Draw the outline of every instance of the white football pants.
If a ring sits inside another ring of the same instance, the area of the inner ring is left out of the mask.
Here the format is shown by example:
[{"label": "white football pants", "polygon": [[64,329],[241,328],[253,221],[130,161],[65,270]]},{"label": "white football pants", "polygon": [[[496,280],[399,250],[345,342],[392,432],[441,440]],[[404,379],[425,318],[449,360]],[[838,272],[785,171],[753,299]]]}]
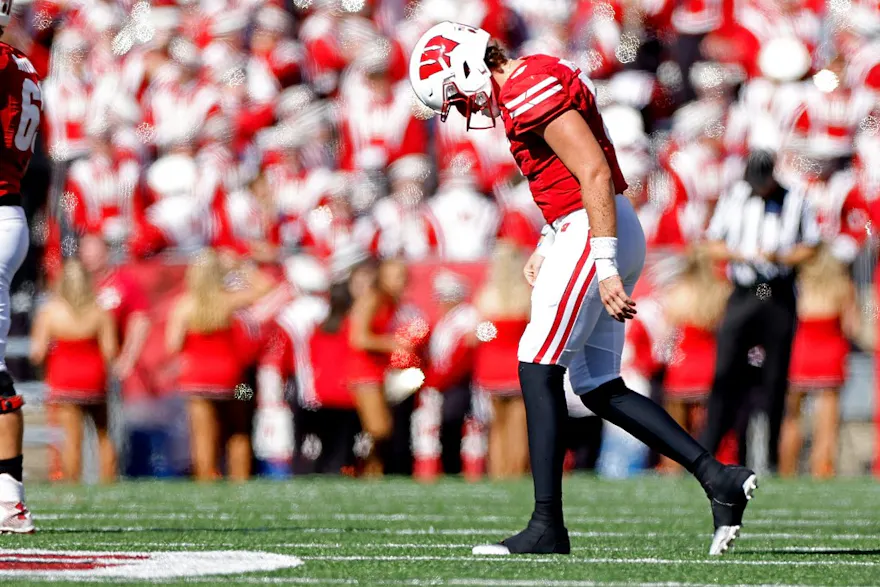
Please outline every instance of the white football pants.
[{"label": "white football pants", "polygon": [[[590,233],[587,212],[581,209],[554,221],[555,238],[540,269],[531,297],[531,318],[519,344],[518,358],[521,362],[562,365],[568,368],[573,390],[580,395],[620,376],[620,366],[626,326],[608,315],[601,301],[589,244]],[[617,266],[626,292],[631,295],[644,264],[646,249],[645,237],[638,218],[628,199],[621,195],[616,195],[618,251]]]},{"label": "white football pants", "polygon": [[0,206],[0,371],[6,371],[5,358],[8,334],[10,327],[10,288],[12,279],[26,257],[29,245],[29,234],[24,210],[20,207],[14,206]]}]

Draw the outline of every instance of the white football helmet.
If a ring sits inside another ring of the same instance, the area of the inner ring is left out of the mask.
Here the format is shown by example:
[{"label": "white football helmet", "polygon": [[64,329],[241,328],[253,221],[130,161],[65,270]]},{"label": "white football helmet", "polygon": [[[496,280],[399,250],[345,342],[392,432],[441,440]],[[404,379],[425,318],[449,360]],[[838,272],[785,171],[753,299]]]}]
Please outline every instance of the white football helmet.
[{"label": "white football helmet", "polygon": [[433,26],[420,38],[411,55],[409,75],[412,86],[420,101],[441,115],[441,120],[445,121],[452,105],[467,119],[467,128],[494,128],[498,110],[492,98],[492,76],[483,58],[491,36],[487,31],[458,23],[446,21]]},{"label": "white football helmet", "polygon": [[12,9],[13,0],[0,0],[0,28],[8,26],[10,22]]}]

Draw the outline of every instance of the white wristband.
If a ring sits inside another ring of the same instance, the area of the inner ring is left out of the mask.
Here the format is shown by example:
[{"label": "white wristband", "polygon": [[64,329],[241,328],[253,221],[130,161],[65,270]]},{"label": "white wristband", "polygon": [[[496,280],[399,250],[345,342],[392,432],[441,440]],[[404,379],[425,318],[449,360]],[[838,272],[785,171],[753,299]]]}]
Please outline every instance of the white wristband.
[{"label": "white wristband", "polygon": [[619,274],[616,264],[616,256],[618,239],[614,237],[595,237],[590,239],[591,253],[594,259],[597,277],[600,282],[610,277]]},{"label": "white wristband", "polygon": [[550,225],[546,225],[542,230],[542,234],[535,251],[542,256],[547,257],[550,249],[554,243],[555,239],[555,233]]},{"label": "white wristband", "polygon": [[619,274],[615,262],[610,259],[597,259],[593,262],[595,263],[596,275],[600,282],[608,278]]},{"label": "white wristband", "polygon": [[595,237],[590,239],[591,252],[594,259],[609,259],[613,261],[616,260],[617,247],[618,239],[615,237]]}]

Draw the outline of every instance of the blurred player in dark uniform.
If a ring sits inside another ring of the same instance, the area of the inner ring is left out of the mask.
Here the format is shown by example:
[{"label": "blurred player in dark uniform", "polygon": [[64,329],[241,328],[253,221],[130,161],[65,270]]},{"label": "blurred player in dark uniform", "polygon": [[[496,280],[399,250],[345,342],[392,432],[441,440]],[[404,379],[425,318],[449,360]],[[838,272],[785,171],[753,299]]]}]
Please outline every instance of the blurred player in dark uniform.
[{"label": "blurred player in dark uniform", "polygon": [[526,530],[497,544],[475,547],[474,554],[550,553],[569,554],[570,545],[562,514],[563,428],[567,412],[563,381],[567,367],[575,391],[590,410],[634,435],[655,450],[681,464],[699,479],[711,501],[715,530],[709,554],[722,554],[738,535],[747,502],[757,485],[755,473],[743,467],[724,467],[677,424],[658,404],[626,387],[620,375],[625,322],[637,313],[631,296],[645,261],[645,237],[635,212],[623,193],[627,187],[597,107],[593,82],[572,63],[541,54],[511,60],[486,31],[444,21],[426,32],[415,47],[410,62],[410,79],[417,97],[444,120],[453,106],[465,117],[468,128],[489,128],[501,116],[513,155],[546,221],[542,240],[526,265],[525,277],[533,287],[530,321],[519,344],[519,375],[526,409],[531,467],[535,486],[535,509]]},{"label": "blurred player in dark uniform", "polygon": [[[29,233],[19,187],[31,158],[40,121],[42,103],[40,86],[35,69],[26,56],[7,44],[0,42],[0,533],[29,533],[35,531],[30,512],[24,504],[24,493],[22,479],[23,398],[17,395],[5,363],[6,342],[10,327],[10,289],[12,278],[25,259],[29,243]],[[10,21],[13,0],[0,0],[0,36]]]}]

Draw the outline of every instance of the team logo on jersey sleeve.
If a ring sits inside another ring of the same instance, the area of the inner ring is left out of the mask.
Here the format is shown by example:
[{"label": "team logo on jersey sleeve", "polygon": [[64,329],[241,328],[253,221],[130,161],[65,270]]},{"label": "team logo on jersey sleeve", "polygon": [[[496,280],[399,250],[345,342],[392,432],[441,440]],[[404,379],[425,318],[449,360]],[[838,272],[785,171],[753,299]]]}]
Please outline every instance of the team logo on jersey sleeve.
[{"label": "team logo on jersey sleeve", "polygon": [[443,71],[441,70],[451,68],[451,61],[448,54],[457,47],[460,43],[438,35],[428,41],[422,53],[422,58],[420,64],[419,74],[421,80],[425,80],[436,73]]}]

